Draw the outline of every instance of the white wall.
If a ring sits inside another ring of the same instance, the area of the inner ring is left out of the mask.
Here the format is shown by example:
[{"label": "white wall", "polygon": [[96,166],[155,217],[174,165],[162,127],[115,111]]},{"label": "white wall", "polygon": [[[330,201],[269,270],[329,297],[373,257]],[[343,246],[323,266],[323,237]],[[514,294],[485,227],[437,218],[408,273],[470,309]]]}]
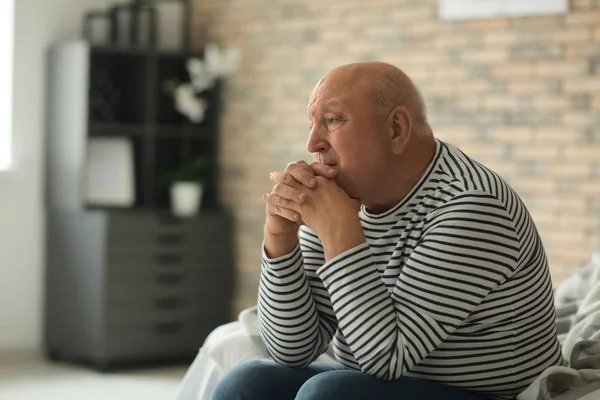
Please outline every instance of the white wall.
[{"label": "white wall", "polygon": [[45,87],[46,50],[51,43],[80,37],[83,15],[89,8],[105,8],[117,0],[15,0],[14,93],[14,120],[15,164],[12,172],[0,173],[0,349],[26,349],[39,348],[42,340],[44,259],[43,204],[43,178],[45,122]]}]

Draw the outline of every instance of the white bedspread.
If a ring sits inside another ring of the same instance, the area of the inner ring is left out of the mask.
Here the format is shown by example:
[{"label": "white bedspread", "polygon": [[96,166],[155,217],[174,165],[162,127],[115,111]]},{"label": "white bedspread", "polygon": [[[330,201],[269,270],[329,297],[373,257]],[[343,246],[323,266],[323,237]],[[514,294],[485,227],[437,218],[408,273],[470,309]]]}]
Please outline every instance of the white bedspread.
[{"label": "white bedspread", "polygon": [[[176,400],[210,400],[213,391],[219,381],[230,369],[239,364],[247,361],[270,358],[263,344],[258,327],[258,319],[255,306],[241,312],[237,321],[218,327],[208,336],[194,361],[184,377]],[[327,354],[323,354],[316,361],[336,363],[335,359]]]}]

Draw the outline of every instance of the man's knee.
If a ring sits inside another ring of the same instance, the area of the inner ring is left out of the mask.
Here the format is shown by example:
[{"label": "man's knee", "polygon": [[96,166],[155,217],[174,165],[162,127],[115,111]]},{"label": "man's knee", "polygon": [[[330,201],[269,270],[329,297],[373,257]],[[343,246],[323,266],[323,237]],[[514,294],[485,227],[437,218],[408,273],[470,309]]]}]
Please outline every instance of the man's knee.
[{"label": "man's knee", "polygon": [[352,381],[349,377],[348,371],[327,371],[319,374],[306,381],[299,391],[296,397],[296,400],[329,400],[337,398],[343,398],[344,388]]},{"label": "man's knee", "polygon": [[260,398],[269,398],[264,396],[268,391],[274,379],[277,379],[277,370],[279,366],[270,361],[264,360],[256,360],[243,363],[235,367],[224,376],[218,384],[213,393],[212,400],[236,400]]}]

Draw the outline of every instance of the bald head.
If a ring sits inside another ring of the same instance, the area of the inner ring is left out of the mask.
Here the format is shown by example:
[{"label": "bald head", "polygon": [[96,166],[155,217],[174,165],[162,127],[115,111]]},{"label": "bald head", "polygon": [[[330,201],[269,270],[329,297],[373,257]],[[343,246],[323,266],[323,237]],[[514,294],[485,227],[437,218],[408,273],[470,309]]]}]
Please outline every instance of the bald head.
[{"label": "bald head", "polygon": [[376,112],[386,115],[398,106],[405,106],[410,112],[416,127],[423,128],[428,126],[426,107],[422,96],[410,78],[400,69],[390,64],[382,62],[360,62],[341,66],[332,70],[322,78],[317,87],[332,81],[336,82],[345,87],[351,87],[370,93]]}]

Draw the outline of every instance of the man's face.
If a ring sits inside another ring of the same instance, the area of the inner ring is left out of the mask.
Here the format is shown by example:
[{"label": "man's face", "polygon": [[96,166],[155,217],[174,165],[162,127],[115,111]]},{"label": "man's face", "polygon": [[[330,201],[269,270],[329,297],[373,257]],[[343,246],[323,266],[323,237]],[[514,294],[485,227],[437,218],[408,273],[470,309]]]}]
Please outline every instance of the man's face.
[{"label": "man's face", "polygon": [[351,197],[360,199],[377,183],[377,174],[383,171],[390,154],[390,146],[386,142],[385,117],[376,113],[371,94],[364,84],[333,78],[327,78],[319,83],[313,92],[308,107],[311,130],[307,146],[308,151],[316,154],[321,163],[334,166],[340,170],[336,182]]}]

